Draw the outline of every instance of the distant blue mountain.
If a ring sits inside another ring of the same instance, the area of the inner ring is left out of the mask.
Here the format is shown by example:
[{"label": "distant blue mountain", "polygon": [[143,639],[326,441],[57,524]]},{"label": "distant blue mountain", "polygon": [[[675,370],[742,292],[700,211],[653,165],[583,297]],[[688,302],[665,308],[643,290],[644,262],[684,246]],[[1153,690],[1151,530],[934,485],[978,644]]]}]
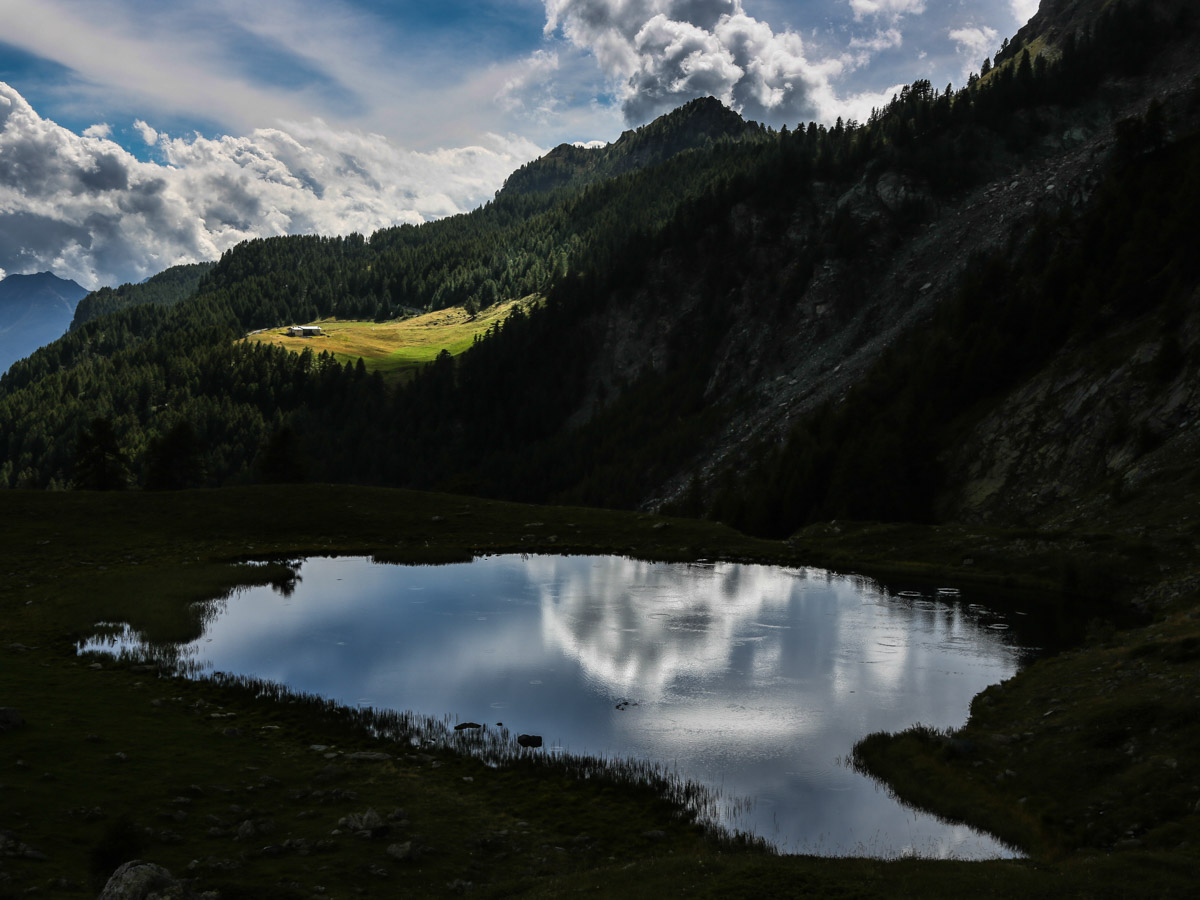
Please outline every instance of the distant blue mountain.
[{"label": "distant blue mountain", "polygon": [[62,279],[48,272],[29,275],[11,275],[0,281],[0,374],[6,371],[12,363],[29,355],[42,346],[55,340],[65,333],[72,320],[76,305],[89,292],[74,281]]}]

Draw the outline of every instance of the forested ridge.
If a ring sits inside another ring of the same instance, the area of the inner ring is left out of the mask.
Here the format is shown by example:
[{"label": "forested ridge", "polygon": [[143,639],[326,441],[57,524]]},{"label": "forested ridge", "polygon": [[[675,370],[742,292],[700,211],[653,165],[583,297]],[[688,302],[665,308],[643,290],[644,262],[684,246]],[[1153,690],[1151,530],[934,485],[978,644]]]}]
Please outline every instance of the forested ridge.
[{"label": "forested ridge", "polygon": [[146,304],[152,304],[168,306],[180,303],[194,295],[202,278],[212,267],[213,263],[203,262],[171,267],[139,283],[127,283],[116,288],[104,287],[90,293],[78,303],[70,328],[75,330],[86,322],[128,307]]},{"label": "forested ridge", "polygon": [[[134,305],[97,317],[15,367],[0,382],[0,481],[14,487],[212,486],[255,480],[318,480],[417,486],[529,500],[632,507],[690,468],[736,408],[756,402],[749,387],[721,385],[721,350],[737,328],[782,329],[823,265],[849,263],[864,270],[931,222],[941,204],[1009,169],[1071,109],[1093,103],[1106,78],[1134,78],[1163,50],[1195,28],[1185,4],[1165,16],[1147,14],[1151,4],[1126,1],[1049,53],[1007,42],[996,65],[958,90],[917,81],[862,123],[809,124],[777,132],[742,122],[714,101],[697,101],[603,149],[563,147],[514,174],[492,202],[468,215],[345,238],[289,237],[243,243],[204,274],[192,299],[170,306]],[[712,515],[756,532],[780,535],[818,517],[931,518],[942,479],[937,450],[977,410],[1070,344],[1154,311],[1179,322],[1200,278],[1180,235],[1194,234],[1200,197],[1191,112],[1153,104],[1116,128],[1105,183],[1092,204],[1041,212],[1032,237],[979,253],[931,325],[895,344],[848,394],[802,418],[780,443],[768,439],[671,502],[675,512]],[[509,319],[458,359],[443,357],[401,387],[329,358],[235,343],[247,330],[331,316],[385,320],[411,309],[478,308],[531,292],[545,295],[545,305]],[[669,319],[659,358],[627,366],[615,384],[596,385],[608,346],[598,325],[621,303],[635,304],[642,323]],[[905,193],[881,216],[863,216],[837,197],[885,172],[923,186]],[[1164,352],[1163,373],[1188,365],[1185,347]]]},{"label": "forested ridge", "polygon": [[[679,151],[648,178],[636,171],[581,188],[562,188],[540,193],[504,191],[478,211],[432,223],[339,238],[301,236],[249,241],[228,253],[202,277],[195,297],[175,306],[136,304],[79,324],[69,335],[14,366],[0,383],[0,431],[6,443],[0,481],[18,487],[55,487],[71,485],[76,448],[94,418],[109,422],[133,484],[144,481],[152,445],[178,426],[194,430],[203,459],[192,470],[205,473],[200,483],[212,485],[253,478],[256,452],[287,417],[321,418],[309,405],[325,400],[343,368],[334,361],[233,344],[247,330],[331,316],[385,320],[403,311],[461,305],[469,309],[547,289],[562,280],[569,266],[604,268],[636,246],[640,235],[657,233],[683,200],[704,194],[749,164],[760,128],[711,146],[704,130],[693,136],[707,151],[684,152],[678,121],[689,117],[686,109],[655,124],[654,133],[668,133]],[[395,467],[381,458],[359,471],[307,449],[306,455],[315,478],[373,480]],[[98,292],[100,304],[119,299],[119,292]],[[374,418],[380,411],[362,408],[358,418]],[[371,405],[374,394],[363,394],[355,403]]]}]

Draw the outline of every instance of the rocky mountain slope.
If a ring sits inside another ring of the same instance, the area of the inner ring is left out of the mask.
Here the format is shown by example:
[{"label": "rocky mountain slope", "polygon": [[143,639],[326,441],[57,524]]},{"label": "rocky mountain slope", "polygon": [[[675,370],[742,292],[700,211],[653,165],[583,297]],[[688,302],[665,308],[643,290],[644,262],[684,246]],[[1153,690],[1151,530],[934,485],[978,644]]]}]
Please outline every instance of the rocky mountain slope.
[{"label": "rocky mountain slope", "polygon": [[62,335],[70,325],[76,304],[88,292],[76,283],[46,272],[32,275],[11,275],[0,281],[0,374],[13,363]]},{"label": "rocky mountain slope", "polygon": [[[725,472],[746,468],[764,447],[783,442],[794,426],[827,405],[839,403],[892,346],[929,328],[936,311],[960,291],[968,259],[993,252],[1012,259],[1027,247],[1039,223],[1091,210],[1105,181],[1120,176],[1115,164],[1123,124],[1140,122],[1153,105],[1167,123],[1163,144],[1186,140],[1200,128],[1200,55],[1194,33],[1167,46],[1142,73],[1108,77],[1088,102],[1075,106],[1048,104],[1033,109],[1028,137],[993,152],[987,177],[963,190],[937,196],[907,172],[870,170],[848,190],[818,194],[811,216],[825,222],[843,213],[874,232],[867,250],[848,260],[828,259],[770,329],[762,328],[750,310],[770,287],[770,277],[749,278],[731,301],[742,311],[719,351],[722,362],[705,395],[712,401],[729,400],[736,409],[726,428],[697,455],[696,463],[642,503],[654,509],[682,498],[697,472],[710,485]],[[1192,469],[1198,447],[1192,425],[1200,411],[1196,372],[1199,297],[1194,283],[1177,287],[1185,296],[1165,311],[1150,300],[1162,287],[1147,283],[1144,315],[1111,315],[1094,330],[1074,336],[1047,365],[956,422],[952,436],[937,452],[947,480],[935,503],[937,518],[1010,523],[1039,520],[1083,526],[1121,515],[1139,489],[1174,495],[1176,477]],[[1064,38],[1093,24],[1097,3],[1047,2],[1014,44],[1040,43],[1043,53],[1058,55]],[[613,336],[605,360],[657,359],[663,342],[653,327],[635,328],[626,324],[634,316],[624,309],[602,327]],[[787,256],[787,238],[780,237],[762,270],[776,272]],[[916,202],[923,220],[911,228],[901,211]],[[1067,248],[1082,237],[1064,229],[1055,235]],[[745,211],[736,227],[750,231],[760,225]],[[1184,4],[1155,4],[1162,14],[1177,13]],[[790,237],[803,227],[805,211],[797,211]]]}]

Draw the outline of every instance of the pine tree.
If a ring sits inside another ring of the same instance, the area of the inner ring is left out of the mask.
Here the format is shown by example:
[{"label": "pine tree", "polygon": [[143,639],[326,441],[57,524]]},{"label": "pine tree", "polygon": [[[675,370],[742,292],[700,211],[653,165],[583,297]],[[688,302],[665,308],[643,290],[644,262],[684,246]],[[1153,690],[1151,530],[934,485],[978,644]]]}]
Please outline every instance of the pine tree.
[{"label": "pine tree", "polygon": [[129,486],[131,479],[128,461],[120,447],[111,421],[105,417],[95,417],[81,436],[77,445],[75,457],[73,485],[78,490],[123,490]]}]

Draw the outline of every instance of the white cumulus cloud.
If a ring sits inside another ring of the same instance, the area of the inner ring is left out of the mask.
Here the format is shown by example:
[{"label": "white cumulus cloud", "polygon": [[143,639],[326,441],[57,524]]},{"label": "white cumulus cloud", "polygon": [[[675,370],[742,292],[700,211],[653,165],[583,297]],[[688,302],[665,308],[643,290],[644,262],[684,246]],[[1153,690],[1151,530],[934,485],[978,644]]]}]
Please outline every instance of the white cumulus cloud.
[{"label": "white cumulus cloud", "polygon": [[949,30],[948,36],[956,44],[958,52],[963,61],[962,73],[964,78],[973,72],[977,71],[984,58],[990,56],[999,46],[999,33],[991,27],[974,25]]},{"label": "white cumulus cloud", "polygon": [[[899,43],[899,35],[884,34],[876,43],[866,42],[853,53],[817,60],[811,59],[801,34],[790,30],[775,32],[770,25],[746,13],[741,0],[543,0],[547,13],[546,35],[561,34],[568,42],[591,53],[607,76],[629,124],[641,123],[697,97],[712,95],[749,118],[774,124],[796,123],[814,118],[830,119],[843,109],[830,81],[865,60],[865,54]],[[882,0],[885,4],[914,6],[913,0]]]},{"label": "white cumulus cloud", "polygon": [[851,49],[867,51],[871,53],[875,53],[901,46],[903,42],[903,36],[898,28],[890,28],[877,31],[873,37],[867,38],[852,38],[849,44]]},{"label": "white cumulus cloud", "polygon": [[549,118],[562,103],[552,90],[552,81],[560,66],[559,55],[551,49],[540,49],[521,61],[514,73],[504,81],[496,96],[497,102],[506,110],[522,114],[527,117],[543,121]]},{"label": "white cumulus cloud", "polygon": [[140,120],[135,125],[163,162],[142,162],[92,127],[80,136],[41,116],[10,86],[0,82],[0,265],[11,272],[49,270],[90,287],[142,278],[175,264],[213,258],[244,239],[295,233],[360,234],[403,222],[416,223],[469,210],[490,198],[510,172],[542,151],[527,140],[489,135],[476,146],[418,152],[406,149],[377,134],[333,129],[318,118],[216,139],[166,136]]},{"label": "white cumulus cloud", "polygon": [[925,0],[849,0],[849,4],[855,15],[855,19],[860,21],[868,16],[884,16],[896,18],[902,15],[913,14],[922,14],[925,10]]},{"label": "white cumulus cloud", "polygon": [[1018,24],[1022,26],[1026,24],[1038,10],[1041,0],[1010,0],[1010,6],[1012,13]]},{"label": "white cumulus cloud", "polygon": [[138,119],[133,123],[135,128],[141,136],[144,143],[151,146],[157,143],[159,136],[157,130],[142,120]]}]

